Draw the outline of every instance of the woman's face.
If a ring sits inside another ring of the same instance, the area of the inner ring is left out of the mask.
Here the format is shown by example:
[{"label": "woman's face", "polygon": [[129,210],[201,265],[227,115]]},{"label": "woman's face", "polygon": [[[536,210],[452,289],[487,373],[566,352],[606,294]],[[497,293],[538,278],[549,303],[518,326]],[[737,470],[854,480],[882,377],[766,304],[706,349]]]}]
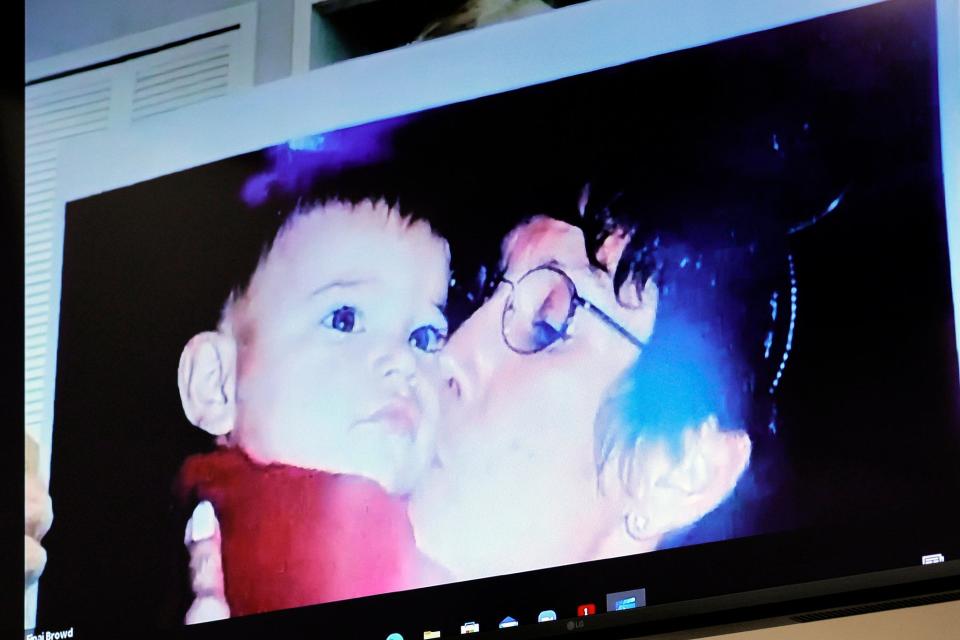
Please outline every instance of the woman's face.
[{"label": "woman's face", "polygon": [[[501,330],[504,306],[512,288],[503,284],[453,335],[441,356],[449,371],[449,383],[441,391],[441,425],[437,465],[429,471],[412,496],[410,511],[419,548],[462,579],[585,561],[608,534],[623,522],[622,506],[599,491],[594,452],[594,420],[606,390],[637,358],[640,350],[587,311],[578,309],[569,328],[569,339],[560,340],[538,353],[523,355],[508,348]],[[505,278],[514,282],[530,270],[548,264],[568,274],[580,295],[646,339],[652,329],[652,315],[645,328],[616,302],[610,275],[589,266],[581,229],[549,218],[538,218],[514,230],[504,243]]]}]

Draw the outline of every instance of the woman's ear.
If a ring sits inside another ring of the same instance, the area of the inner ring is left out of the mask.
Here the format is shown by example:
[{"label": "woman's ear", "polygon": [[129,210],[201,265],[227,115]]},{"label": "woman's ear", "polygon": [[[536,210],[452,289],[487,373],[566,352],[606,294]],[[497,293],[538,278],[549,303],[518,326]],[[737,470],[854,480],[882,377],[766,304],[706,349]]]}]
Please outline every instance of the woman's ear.
[{"label": "woman's ear", "polygon": [[[643,342],[647,342],[653,333],[659,301],[659,291],[653,277],[647,277],[644,282],[640,282],[641,274],[631,271],[615,293],[618,304],[617,317]],[[612,282],[624,252],[631,238],[624,230],[618,229],[609,234],[597,251],[596,258],[610,276]]]},{"label": "woman's ear", "polygon": [[219,332],[203,332],[193,337],[184,348],[180,359],[178,371],[178,383],[182,405],[187,418],[194,425],[213,435],[220,436],[227,434],[234,428],[236,413],[236,344],[233,337]]},{"label": "woman's ear", "polygon": [[672,531],[692,524],[714,509],[731,493],[748,464],[751,450],[751,441],[744,431],[720,431],[715,416],[710,416],[699,428],[686,428],[683,438],[683,452],[678,462],[675,458],[666,463],[665,449],[660,449],[659,464],[643,454],[641,445],[634,454],[642,458],[633,462],[644,467],[650,475],[645,474],[643,486],[630,501],[625,520],[628,534],[635,539],[659,538]]},{"label": "woman's ear", "polygon": [[597,261],[611,275],[615,273],[623,253],[630,241],[630,237],[625,230],[618,228],[609,234],[597,250],[596,257]]}]

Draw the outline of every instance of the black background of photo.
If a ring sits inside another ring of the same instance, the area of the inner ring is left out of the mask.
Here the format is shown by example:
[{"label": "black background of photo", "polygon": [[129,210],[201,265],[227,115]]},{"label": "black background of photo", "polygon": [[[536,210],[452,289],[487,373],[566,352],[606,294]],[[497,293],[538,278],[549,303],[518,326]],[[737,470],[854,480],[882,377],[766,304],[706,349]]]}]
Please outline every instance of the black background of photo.
[{"label": "black background of photo", "polygon": [[[317,177],[310,194],[276,192],[260,207],[246,207],[239,196],[247,178],[270,167],[266,153],[247,154],[71,203],[67,210],[51,479],[56,521],[45,541],[50,559],[39,590],[38,629],[105,624],[176,625],[188,605],[183,529],[188,514],[173,504],[170,487],[184,457],[211,448],[209,438],[184,420],[174,377],[181,348],[198,331],[214,328],[227,292],[247,276],[279,217],[299,197],[383,195],[431,220],[452,244],[455,272],[469,278],[479,264],[495,262],[503,234],[530,213],[570,212],[585,181],[603,195],[625,189],[625,204],[679,235],[687,232],[723,254],[723,239],[703,234],[717,226],[736,232],[729,245],[755,247],[755,269],[736,280],[743,309],[764,314],[771,289],[783,286],[783,252],[795,255],[800,296],[793,352],[779,390],[777,434],[760,424],[748,425],[756,445],[749,475],[733,500],[706,519],[701,531],[723,530],[735,540],[318,607],[319,620],[350,616],[372,605],[383,615],[355,618],[357,636],[380,637],[397,628],[455,627],[472,618],[492,624],[508,613],[567,608],[605,593],[645,586],[650,604],[919,563],[921,553],[960,552],[957,511],[948,506],[960,492],[960,399],[941,179],[933,2],[901,0],[422,113],[394,132],[391,158],[359,168],[331,169]],[[822,212],[841,193],[840,206],[813,226],[788,238],[787,229]],[[695,527],[671,542],[677,546],[710,540]],[[769,379],[768,362],[755,362],[761,387]],[[461,320],[468,305],[455,299],[450,308]]]}]

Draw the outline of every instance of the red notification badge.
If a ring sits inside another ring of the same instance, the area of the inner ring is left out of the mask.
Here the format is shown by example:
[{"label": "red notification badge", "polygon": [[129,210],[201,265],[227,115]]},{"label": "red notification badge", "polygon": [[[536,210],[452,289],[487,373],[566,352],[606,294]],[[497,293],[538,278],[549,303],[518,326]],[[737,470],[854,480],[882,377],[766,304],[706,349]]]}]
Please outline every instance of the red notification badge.
[{"label": "red notification badge", "polygon": [[577,614],[581,617],[590,615],[594,615],[596,612],[596,605],[591,603],[589,604],[582,604],[577,607]]}]

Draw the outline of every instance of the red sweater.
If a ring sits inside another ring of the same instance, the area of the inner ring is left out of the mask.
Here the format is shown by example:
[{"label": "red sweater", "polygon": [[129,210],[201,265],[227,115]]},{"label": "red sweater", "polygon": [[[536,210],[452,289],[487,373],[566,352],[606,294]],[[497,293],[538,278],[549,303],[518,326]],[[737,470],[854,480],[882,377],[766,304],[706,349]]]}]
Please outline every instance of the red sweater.
[{"label": "red sweater", "polygon": [[376,482],[357,476],[341,475],[278,464],[263,466],[255,463],[237,448],[221,448],[211,453],[192,456],[185,461],[179,476],[180,497],[186,501],[209,500],[214,506],[221,527],[226,597],[234,616],[302,606],[422,586],[422,559],[417,551],[407,512],[407,500],[388,495]]}]

